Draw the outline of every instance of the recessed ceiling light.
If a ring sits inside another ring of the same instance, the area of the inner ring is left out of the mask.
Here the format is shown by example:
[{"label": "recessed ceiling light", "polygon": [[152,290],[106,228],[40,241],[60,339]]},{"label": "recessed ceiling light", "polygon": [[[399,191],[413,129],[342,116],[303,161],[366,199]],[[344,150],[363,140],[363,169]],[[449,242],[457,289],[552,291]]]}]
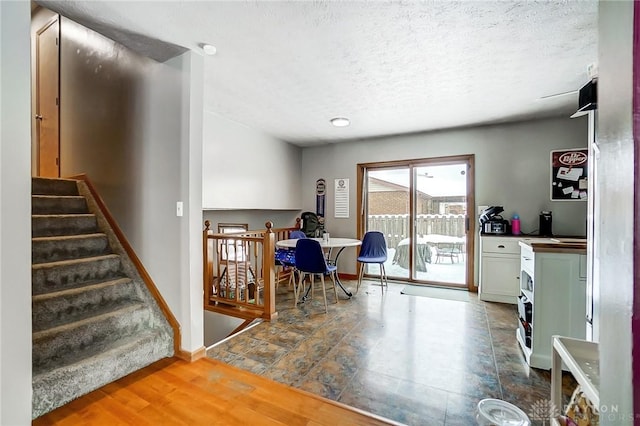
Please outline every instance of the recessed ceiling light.
[{"label": "recessed ceiling light", "polygon": [[345,127],[350,125],[350,121],[348,118],[340,117],[335,117],[330,120],[331,124],[336,127]]},{"label": "recessed ceiling light", "polygon": [[208,55],[215,55],[217,51],[216,47],[212,45],[208,44],[203,44],[202,47],[203,51]]}]

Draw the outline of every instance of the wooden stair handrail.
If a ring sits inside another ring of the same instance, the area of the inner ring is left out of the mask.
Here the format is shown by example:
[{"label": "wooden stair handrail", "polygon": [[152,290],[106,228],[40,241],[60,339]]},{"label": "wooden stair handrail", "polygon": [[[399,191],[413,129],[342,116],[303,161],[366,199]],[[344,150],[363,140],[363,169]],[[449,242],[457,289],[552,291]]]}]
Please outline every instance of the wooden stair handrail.
[{"label": "wooden stair handrail", "polygon": [[128,255],[146,286],[158,304],[165,317],[173,330],[174,336],[174,354],[177,355],[181,353],[180,345],[181,339],[180,325],[175,317],[150,276],[124,234],[120,228],[94,186],[86,174],[81,174],[69,177],[69,179],[81,180],[86,184],[100,210],[109,224],[119,242]]},{"label": "wooden stair handrail", "polygon": [[[291,231],[300,229],[300,218],[296,218],[296,226],[289,228],[273,228],[273,222],[265,222],[265,230],[251,230],[229,233],[212,233],[210,220],[205,220],[203,232],[203,282],[204,286],[203,297],[204,309],[244,319],[261,318],[268,320],[274,319],[277,315],[275,307],[275,242],[280,239],[288,238]],[[264,303],[260,305],[252,305],[236,300],[214,297],[213,285],[214,279],[213,273],[215,260],[213,258],[214,250],[212,241],[229,237],[261,243],[262,253],[261,275],[263,282]]]}]

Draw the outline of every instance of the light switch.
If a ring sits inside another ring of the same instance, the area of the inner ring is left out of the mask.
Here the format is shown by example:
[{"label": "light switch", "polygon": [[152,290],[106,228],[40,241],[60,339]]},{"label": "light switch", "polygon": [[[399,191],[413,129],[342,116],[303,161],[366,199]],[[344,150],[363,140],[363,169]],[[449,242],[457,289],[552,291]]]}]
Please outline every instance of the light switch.
[{"label": "light switch", "polygon": [[178,217],[182,217],[183,215],[183,202],[179,201],[178,201],[176,205],[176,214]]}]

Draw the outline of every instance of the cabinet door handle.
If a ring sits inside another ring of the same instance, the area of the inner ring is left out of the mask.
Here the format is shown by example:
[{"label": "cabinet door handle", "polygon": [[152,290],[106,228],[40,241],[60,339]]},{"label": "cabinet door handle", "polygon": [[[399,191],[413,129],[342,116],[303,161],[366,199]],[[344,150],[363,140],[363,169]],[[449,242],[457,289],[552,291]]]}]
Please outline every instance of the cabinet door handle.
[{"label": "cabinet door handle", "polygon": [[503,245],[498,245],[498,248],[500,248],[504,249],[506,247]]},{"label": "cabinet door handle", "polygon": [[520,280],[520,276],[517,276],[516,279],[519,280]]},{"label": "cabinet door handle", "polygon": [[523,257],[523,259],[528,261],[532,259],[531,258],[525,257]]}]

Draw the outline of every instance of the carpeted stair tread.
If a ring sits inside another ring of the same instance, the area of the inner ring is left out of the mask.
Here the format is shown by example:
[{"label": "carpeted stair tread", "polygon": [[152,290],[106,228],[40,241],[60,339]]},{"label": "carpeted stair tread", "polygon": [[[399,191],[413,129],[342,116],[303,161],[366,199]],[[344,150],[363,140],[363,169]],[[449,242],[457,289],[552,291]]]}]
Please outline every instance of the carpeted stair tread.
[{"label": "carpeted stair tread", "polygon": [[32,215],[32,237],[58,236],[65,235],[90,234],[98,232],[96,217],[92,214],[58,214],[56,215]]},{"label": "carpeted stair tread", "polygon": [[35,418],[92,391],[121,378],[158,360],[173,355],[172,339],[165,331],[155,329],[145,331],[134,336],[130,336],[118,340],[106,351],[77,361],[66,366],[45,371],[34,372],[33,379],[33,398],[32,417]]},{"label": "carpeted stair tread", "polygon": [[32,214],[44,215],[57,214],[84,214],[88,213],[88,209],[85,198],[79,195],[75,196],[42,195],[41,195],[32,195]]},{"label": "carpeted stair tread", "polygon": [[84,181],[43,178],[32,178],[32,360],[33,382],[32,417],[36,418],[83,395],[174,353],[174,332],[130,259],[124,253],[113,230],[109,228],[104,217]]},{"label": "carpeted stair tread", "polygon": [[121,278],[119,279],[102,282],[77,288],[73,288],[45,294],[37,295],[32,297],[32,329],[36,332],[103,314],[121,307],[140,302],[135,290],[135,283],[129,278]]},{"label": "carpeted stair tread", "polygon": [[153,327],[152,313],[149,308],[140,303],[137,303],[81,320],[33,333],[32,338],[32,363],[34,372],[61,367],[104,351],[111,347],[114,342],[125,336],[131,336],[142,331]]},{"label": "carpeted stair tread", "polygon": [[32,265],[32,295],[36,295],[93,284],[102,281],[118,278],[124,276],[121,270],[120,256],[115,254],[109,254],[93,257],[36,264]]},{"label": "carpeted stair tread", "polygon": [[36,178],[32,178],[32,195],[79,195],[77,185],[77,181],[70,179],[48,178],[34,177]]},{"label": "carpeted stair tread", "polygon": [[46,263],[72,259],[92,257],[110,253],[109,243],[106,234],[102,233],[94,233],[92,234],[87,234],[32,238],[32,264]]}]

